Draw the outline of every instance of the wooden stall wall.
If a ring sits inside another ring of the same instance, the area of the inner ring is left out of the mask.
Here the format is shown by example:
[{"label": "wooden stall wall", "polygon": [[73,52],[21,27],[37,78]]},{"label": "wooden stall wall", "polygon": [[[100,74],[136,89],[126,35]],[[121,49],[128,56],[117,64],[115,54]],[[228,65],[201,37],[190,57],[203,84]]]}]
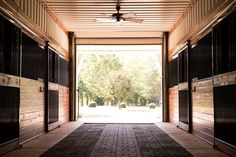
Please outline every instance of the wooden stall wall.
[{"label": "wooden stall wall", "polygon": [[[17,10],[13,10],[12,12],[14,13],[16,11],[17,15],[21,17],[21,19],[17,19],[21,22],[32,29],[32,27],[34,27],[33,29],[37,29],[37,31],[41,31],[41,32],[45,37],[58,45],[67,51],[68,51],[68,38],[64,28],[60,22],[57,19],[53,12],[46,6],[44,1],[38,0],[14,0],[10,1],[6,1],[5,3],[11,7],[13,8],[17,8]],[[24,19],[28,19],[28,23],[25,23]]]},{"label": "wooden stall wall", "polygon": [[[186,96],[182,97],[178,94],[181,93],[186,92],[188,88],[186,72],[186,69],[191,67],[191,79],[193,79],[191,85],[193,90],[189,93],[192,93],[191,99],[192,105],[192,128],[193,133],[199,136],[208,142],[213,143],[214,133],[214,119],[213,96],[213,91],[212,70],[212,37],[210,32],[198,42],[198,45],[191,49],[191,63],[188,68],[186,64],[178,69],[170,69],[170,72],[175,75],[173,76],[169,74],[171,78],[168,80],[178,80],[173,83],[170,84],[169,93],[169,104],[170,122],[171,122],[179,126],[185,130],[190,130],[185,124],[189,125],[188,118],[188,112],[186,107],[186,103],[187,99]],[[178,60],[185,59],[183,56],[179,55]],[[170,61],[170,66],[172,66],[175,60]],[[176,86],[176,82],[179,84]],[[180,66],[179,62],[177,65]],[[182,119],[181,121],[180,116]]]},{"label": "wooden stall wall", "polygon": [[[48,131],[52,130],[56,128],[60,125],[59,116],[59,85],[56,83],[49,82],[48,85],[48,116],[47,122],[48,126],[47,131]],[[50,65],[49,67],[49,79],[50,81],[50,77],[51,73],[50,72],[52,69],[50,70]],[[50,64],[51,60],[49,60],[49,64]]]},{"label": "wooden stall wall", "polygon": [[213,36],[212,35],[212,31],[208,33],[200,39],[199,39],[191,51],[191,66],[192,88],[192,109],[193,117],[192,115],[193,122],[192,129],[194,134],[213,144],[214,143],[213,138],[214,140],[214,119],[213,96],[213,91],[212,68],[212,40]]},{"label": "wooden stall wall", "polygon": [[168,84],[169,88],[169,118],[170,122],[171,122],[177,125],[179,120],[179,110],[178,105],[179,107],[178,98],[178,80],[178,58],[172,59],[174,60],[169,61],[169,73],[168,71],[169,80]]},{"label": "wooden stall wall", "polygon": [[44,94],[44,88],[45,68],[45,54],[44,49],[40,47],[38,42],[25,33],[22,33],[21,43],[22,47],[21,77],[20,82],[20,143],[24,143],[31,139],[44,133],[44,127],[45,129],[44,122],[45,109]]},{"label": "wooden stall wall", "polygon": [[169,118],[170,122],[176,125],[178,125],[179,119],[179,103],[178,86],[173,86],[175,87],[169,88]]},{"label": "wooden stall wall", "polygon": [[21,78],[20,87],[20,143],[25,142],[30,139],[34,137],[44,133],[44,93],[39,90],[44,87],[44,83],[43,82],[25,78]]},{"label": "wooden stall wall", "polygon": [[231,6],[236,2],[233,0],[194,0],[189,3],[189,5],[186,9],[182,14],[171,30],[170,32],[169,39],[169,52],[170,56],[174,54],[174,49],[179,45],[187,41],[188,40],[194,40],[199,37],[199,35],[203,33],[208,27],[212,27],[209,25],[211,21],[217,21],[217,18],[220,18],[227,8],[227,7]]},{"label": "wooden stall wall", "polygon": [[191,82],[189,75],[190,77],[190,63],[189,59],[190,51],[190,46],[188,41],[187,43],[178,54],[178,86],[179,94],[178,92],[179,98],[179,122],[178,126],[183,129],[190,132],[192,123],[191,120],[191,111],[190,113],[191,107],[191,100],[190,96],[191,88],[189,85]]},{"label": "wooden stall wall", "polygon": [[0,12],[0,112],[0,152],[0,156],[5,153],[15,148],[19,141],[19,95],[20,97],[19,89],[19,85],[20,63],[19,65],[20,57],[20,38],[21,30],[10,22],[9,22],[5,16]]},{"label": "wooden stall wall", "polygon": [[69,88],[65,86],[59,85],[59,120],[61,123],[62,124],[69,121]]},{"label": "wooden stall wall", "polygon": [[[45,70],[43,70],[45,67],[45,53],[43,49],[39,48],[38,43],[29,37],[25,34],[23,34],[23,45],[22,74],[20,88],[20,142],[23,143],[27,141],[36,136],[43,134],[45,129],[45,102],[44,96],[45,92],[44,84],[43,80],[45,75]],[[58,91],[59,95],[58,100],[59,106],[58,116],[58,123],[55,125],[59,125],[69,121],[69,100],[68,87],[59,84],[59,74],[65,78],[63,83],[66,84],[67,77],[62,75],[66,75],[66,67],[62,66],[64,70],[60,70],[59,59],[57,52],[50,50],[50,54],[51,56],[49,60],[49,80],[48,89],[51,91]],[[34,68],[30,67],[28,64],[34,61]],[[60,59],[65,62],[64,59]],[[30,60],[30,62],[27,61]]]},{"label": "wooden stall wall", "polygon": [[236,12],[235,8],[213,28],[213,47],[214,69],[214,89],[213,87],[214,95],[214,99],[215,129],[215,143],[217,147],[225,151],[233,156],[236,156],[236,133],[235,135],[236,129],[236,93],[235,95],[236,87],[236,27]]},{"label": "wooden stall wall", "polygon": [[[232,156],[236,156],[236,137],[235,133],[236,129],[235,125],[236,117],[236,97],[235,93],[236,87],[236,39],[235,41],[236,33],[236,13],[235,8],[230,9],[224,17],[210,29],[206,31],[199,37],[198,41],[193,41],[190,53],[190,65],[189,65],[191,76],[191,88],[192,120],[192,132],[203,139],[219,148]],[[175,115],[181,112],[180,107],[182,102],[180,99],[178,91],[182,90],[184,85],[182,79],[187,77],[183,74],[183,68],[178,71],[179,80],[178,78],[179,83],[177,87],[170,86],[169,91],[169,97],[170,119],[171,122],[177,125],[182,119],[177,119]]]},{"label": "wooden stall wall", "polygon": [[[171,122],[177,125],[185,130],[191,131],[205,140],[213,144],[214,132],[214,120],[213,97],[213,93],[212,70],[212,31],[200,39],[192,49],[188,53],[190,55],[189,58],[187,56],[187,49],[183,49],[178,55],[178,69],[170,70],[174,74],[178,76],[176,78],[169,74],[171,78],[168,80],[177,80],[178,86],[174,88],[171,86],[174,86],[170,84],[170,101],[170,118]],[[191,86],[191,91],[189,91],[190,97],[186,96],[188,93],[188,82]],[[189,79],[187,79],[188,73],[187,69],[191,69]],[[175,60],[171,60],[170,63],[170,67],[172,66]],[[190,64],[188,64],[188,59],[190,59]],[[190,118],[193,123],[190,122]],[[188,103],[191,105],[189,107]]]},{"label": "wooden stall wall", "polygon": [[64,59],[63,58],[59,58],[59,119],[61,122],[62,123],[69,121],[69,86],[69,63]]},{"label": "wooden stall wall", "polygon": [[199,136],[209,142],[213,144],[214,134],[214,118],[213,99],[213,82],[211,78],[206,80],[193,82],[192,84],[192,88],[194,89],[192,93],[192,102],[193,108],[192,106],[193,112],[193,133]]},{"label": "wooden stall wall", "polygon": [[58,120],[58,124],[62,124],[69,121],[69,95],[68,80],[69,76],[68,69],[69,71],[68,63],[66,60],[57,55],[57,52],[51,49],[48,50],[50,50],[49,57],[49,90],[57,91],[59,92],[59,96],[58,100],[59,104],[59,111],[58,115],[59,119]]},{"label": "wooden stall wall", "polygon": [[[45,110],[46,112],[45,103],[45,94],[46,62],[46,52],[44,48],[45,42],[42,38],[38,38],[22,28],[18,27],[17,23],[10,22],[8,16],[2,12],[0,12],[0,86],[1,90],[0,103],[0,111],[9,111],[0,114],[0,124],[1,128],[0,135],[0,156],[11,150],[16,148],[20,144],[22,144],[44,133],[45,133]],[[53,60],[50,65],[49,72],[53,75],[49,75],[49,90],[53,90],[57,92],[56,95],[57,113],[55,115],[59,118],[55,120],[61,121],[61,124],[69,121],[69,101],[68,82],[69,78],[68,67],[68,63],[65,58],[58,55],[64,53],[56,51],[51,57]],[[8,93],[10,89],[16,90],[10,94]],[[64,42],[65,46],[69,42]],[[61,62],[61,67],[59,61],[59,57]],[[59,83],[59,74],[61,78]],[[6,95],[10,97],[5,97],[2,95]],[[55,109],[51,107],[51,111]],[[57,48],[54,44],[51,45]]]}]

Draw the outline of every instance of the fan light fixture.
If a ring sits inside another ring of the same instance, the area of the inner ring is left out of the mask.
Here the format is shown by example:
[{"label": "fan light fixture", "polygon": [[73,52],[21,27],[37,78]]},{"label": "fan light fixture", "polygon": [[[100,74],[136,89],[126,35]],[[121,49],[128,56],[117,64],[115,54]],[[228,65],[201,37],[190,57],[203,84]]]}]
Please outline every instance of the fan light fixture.
[{"label": "fan light fixture", "polygon": [[142,23],[143,21],[143,19],[138,18],[135,13],[130,12],[128,13],[120,13],[120,8],[121,8],[119,4],[120,3],[117,3],[116,8],[117,12],[112,14],[111,16],[107,18],[108,17],[104,18],[96,18],[96,22],[101,23],[115,22],[120,24],[121,22],[125,21],[137,23]]}]

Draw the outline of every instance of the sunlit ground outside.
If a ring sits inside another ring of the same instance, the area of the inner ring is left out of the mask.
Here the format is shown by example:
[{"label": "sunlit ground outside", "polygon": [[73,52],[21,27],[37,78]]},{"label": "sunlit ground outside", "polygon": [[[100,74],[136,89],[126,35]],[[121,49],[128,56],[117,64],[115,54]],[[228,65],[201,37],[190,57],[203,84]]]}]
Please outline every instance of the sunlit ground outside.
[{"label": "sunlit ground outside", "polygon": [[77,50],[81,57],[79,67],[78,85],[79,97],[78,101],[80,121],[90,123],[149,123],[160,122],[162,119],[161,85],[161,46],[83,46],[79,45]]},{"label": "sunlit ground outside", "polygon": [[80,110],[81,121],[83,122],[100,123],[151,123],[160,122],[161,120],[161,107],[158,107],[154,109],[150,109],[149,107],[140,107],[132,106],[120,109],[116,107],[101,106],[97,106],[96,108],[85,107],[81,107]]}]

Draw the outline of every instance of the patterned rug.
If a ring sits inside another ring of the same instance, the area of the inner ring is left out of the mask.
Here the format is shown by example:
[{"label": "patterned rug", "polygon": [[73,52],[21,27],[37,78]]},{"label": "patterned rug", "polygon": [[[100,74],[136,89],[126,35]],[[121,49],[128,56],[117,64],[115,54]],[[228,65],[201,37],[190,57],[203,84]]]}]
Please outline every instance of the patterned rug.
[{"label": "patterned rug", "polygon": [[51,148],[48,151],[41,155],[41,157],[192,157],[192,155],[170,137],[154,124],[84,124]]}]

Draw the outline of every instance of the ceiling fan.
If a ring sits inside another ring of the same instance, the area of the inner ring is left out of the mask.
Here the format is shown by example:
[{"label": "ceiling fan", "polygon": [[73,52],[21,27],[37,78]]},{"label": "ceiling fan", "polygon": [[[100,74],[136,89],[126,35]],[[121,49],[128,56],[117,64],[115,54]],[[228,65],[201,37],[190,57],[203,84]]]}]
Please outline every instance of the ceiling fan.
[{"label": "ceiling fan", "polygon": [[116,6],[116,8],[117,12],[112,14],[113,15],[108,15],[108,17],[106,18],[96,18],[96,22],[100,23],[113,22],[119,22],[128,21],[136,23],[142,23],[143,21],[143,19],[138,18],[135,13],[130,12],[128,13],[120,13],[120,8],[119,1]]}]

